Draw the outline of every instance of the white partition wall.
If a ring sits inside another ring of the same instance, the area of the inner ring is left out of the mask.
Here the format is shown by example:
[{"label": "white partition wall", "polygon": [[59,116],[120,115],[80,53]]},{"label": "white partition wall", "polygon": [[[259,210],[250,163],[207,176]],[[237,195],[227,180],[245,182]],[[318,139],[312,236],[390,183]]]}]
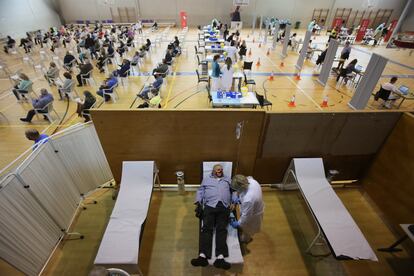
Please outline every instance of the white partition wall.
[{"label": "white partition wall", "polygon": [[373,53],[370,60],[362,79],[357,87],[355,92],[350,102],[349,101],[349,106],[354,109],[360,110],[365,108],[371,95],[377,84],[387,63],[387,59],[377,54]]},{"label": "white partition wall", "polygon": [[50,137],[48,141],[39,146],[32,152],[22,161],[18,160],[13,163],[17,168],[6,175],[0,180],[0,257],[27,275],[38,275],[41,271],[54,249],[65,235],[70,226],[82,199],[81,193],[89,192],[113,179],[112,175],[94,128],[92,124],[81,124],[65,130]]},{"label": "white partition wall", "polygon": [[23,185],[16,176],[11,175],[1,181],[0,198],[0,257],[27,275],[37,275],[42,268],[58,241],[64,234],[58,226],[44,209]]},{"label": "white partition wall", "polygon": [[307,52],[307,50],[311,36],[312,32],[308,30],[303,41],[302,48],[300,51],[299,57],[298,58],[297,63],[295,66],[297,70],[301,71],[301,70],[303,66],[304,62]]},{"label": "white partition wall", "polygon": [[328,49],[323,63],[321,71],[319,76],[318,81],[321,85],[325,86],[330,75],[333,63],[338,47],[339,43],[337,40],[331,39],[329,43]]},{"label": "white partition wall", "polygon": [[287,24],[285,30],[285,35],[283,44],[282,55],[281,53],[282,58],[285,58],[287,55],[287,50],[290,36],[291,26],[290,24]]}]

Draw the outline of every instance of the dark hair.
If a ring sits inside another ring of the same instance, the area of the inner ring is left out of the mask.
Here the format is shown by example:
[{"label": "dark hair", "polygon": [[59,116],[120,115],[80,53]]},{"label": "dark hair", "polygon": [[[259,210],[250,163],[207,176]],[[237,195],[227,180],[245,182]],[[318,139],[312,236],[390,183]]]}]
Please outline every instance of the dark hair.
[{"label": "dark hair", "polygon": [[72,75],[68,72],[64,72],[63,76],[68,79],[72,79]]},{"label": "dark hair", "polygon": [[358,60],[357,59],[353,59],[349,64],[353,64],[353,65],[357,64]]},{"label": "dark hair", "polygon": [[391,83],[395,83],[398,79],[395,75],[394,77],[392,77],[390,81]]},{"label": "dark hair", "polygon": [[85,97],[85,98],[96,99],[95,97],[90,91],[86,90],[83,92],[83,93]]},{"label": "dark hair", "polygon": [[217,61],[220,57],[220,56],[221,55],[218,54],[214,55],[213,60],[213,61]]},{"label": "dark hair", "polygon": [[226,66],[227,64],[227,69],[230,70],[232,63],[232,61],[230,57],[227,57],[225,61]]},{"label": "dark hair", "polygon": [[25,135],[27,139],[31,140],[35,140],[40,136],[39,132],[35,129],[29,129],[25,131]]}]

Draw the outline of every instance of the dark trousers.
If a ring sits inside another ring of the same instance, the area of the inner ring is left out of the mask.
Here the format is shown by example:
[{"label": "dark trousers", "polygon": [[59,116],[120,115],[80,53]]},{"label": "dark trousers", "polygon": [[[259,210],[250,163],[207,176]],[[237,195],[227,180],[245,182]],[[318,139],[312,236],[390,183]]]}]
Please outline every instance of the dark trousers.
[{"label": "dark trousers", "polygon": [[[29,110],[26,116],[26,119],[30,122],[36,113],[34,109],[30,110]],[[48,112],[37,111],[40,113],[46,113]],[[45,119],[49,119],[45,116],[44,117]]]},{"label": "dark trousers", "polygon": [[25,98],[25,95],[23,94],[28,94],[28,91],[26,90],[22,90],[17,88],[17,86],[15,86],[12,90],[12,91],[15,96],[17,100],[20,100],[20,95]]},{"label": "dark trousers", "polygon": [[204,253],[209,260],[212,254],[212,246],[213,232],[215,227],[216,233],[216,248],[215,253],[218,257],[221,253],[224,257],[228,257],[228,250],[226,241],[227,239],[227,227],[229,222],[229,218],[230,210],[224,206],[220,201],[215,208],[210,207],[206,205],[204,209],[200,237],[200,253]]},{"label": "dark trousers", "polygon": [[76,77],[76,78],[78,82],[78,84],[82,86],[83,85],[82,81],[81,74],[77,74]]}]

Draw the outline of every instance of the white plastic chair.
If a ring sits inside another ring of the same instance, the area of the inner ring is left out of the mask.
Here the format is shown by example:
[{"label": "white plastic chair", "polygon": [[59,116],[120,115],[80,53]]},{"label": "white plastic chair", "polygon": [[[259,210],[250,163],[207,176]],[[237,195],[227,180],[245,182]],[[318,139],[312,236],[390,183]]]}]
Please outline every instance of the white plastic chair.
[{"label": "white plastic chair", "polygon": [[106,95],[110,96],[111,100],[115,103],[116,103],[116,101],[119,97],[116,91],[116,87],[118,86],[118,82],[111,87],[106,89],[102,89],[103,93],[104,103],[106,102],[105,99],[106,98],[105,95]]},{"label": "white plastic chair", "polygon": [[[53,112],[55,113],[58,119],[60,118],[59,114],[56,111],[53,106],[53,101],[52,101],[44,107],[40,109],[34,109],[37,115],[43,115],[47,117],[50,123],[52,123],[53,122],[51,114]],[[44,112],[45,111],[47,112]]]}]

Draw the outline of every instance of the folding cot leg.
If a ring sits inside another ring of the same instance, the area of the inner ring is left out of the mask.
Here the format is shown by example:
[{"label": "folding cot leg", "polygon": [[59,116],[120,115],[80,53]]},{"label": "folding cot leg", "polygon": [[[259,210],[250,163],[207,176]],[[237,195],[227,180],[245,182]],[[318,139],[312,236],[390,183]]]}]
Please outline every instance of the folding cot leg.
[{"label": "folding cot leg", "polygon": [[84,239],[84,235],[80,234],[82,233],[76,232],[67,232],[65,233],[66,237],[65,235],[65,240],[71,240]]},{"label": "folding cot leg", "polygon": [[387,252],[391,253],[398,252],[402,251],[402,249],[396,247],[404,241],[404,240],[409,236],[405,235],[399,239],[390,246],[386,248],[380,248],[376,250],[383,252]]}]

